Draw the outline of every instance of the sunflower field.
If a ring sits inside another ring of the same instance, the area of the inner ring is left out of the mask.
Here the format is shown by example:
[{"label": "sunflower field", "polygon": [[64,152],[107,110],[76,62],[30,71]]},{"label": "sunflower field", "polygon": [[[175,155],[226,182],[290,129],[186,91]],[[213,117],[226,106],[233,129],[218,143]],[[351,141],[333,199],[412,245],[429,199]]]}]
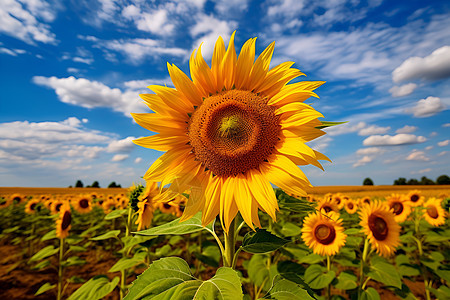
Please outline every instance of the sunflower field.
[{"label": "sunflower field", "polygon": [[110,189],[98,189],[94,192],[84,192],[79,189],[52,189],[53,194],[5,193],[1,194],[1,266],[0,280],[3,294],[13,299],[228,299],[232,297],[247,299],[367,299],[447,299],[450,294],[449,281],[450,227],[447,219],[450,189],[396,190],[384,191],[385,197],[374,196],[367,191],[364,197],[352,197],[352,192],[320,194],[324,189],[313,190],[307,198],[293,198],[279,189],[274,190],[281,209],[277,212],[276,221],[260,212],[261,226],[254,229],[247,227],[239,213],[235,223],[235,250],[232,258],[223,253],[226,247],[223,228],[214,221],[202,227],[201,213],[184,222],[178,222],[190,195],[176,197],[167,202],[155,204],[149,200],[156,196],[154,187],[145,187],[138,185],[127,190],[119,189],[112,195]]}]

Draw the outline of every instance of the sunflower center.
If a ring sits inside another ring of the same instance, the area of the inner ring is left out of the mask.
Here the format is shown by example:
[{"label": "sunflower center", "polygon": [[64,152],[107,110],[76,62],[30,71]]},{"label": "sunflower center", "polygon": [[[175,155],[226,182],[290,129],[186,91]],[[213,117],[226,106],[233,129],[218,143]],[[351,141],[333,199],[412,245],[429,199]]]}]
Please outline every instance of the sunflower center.
[{"label": "sunflower center", "polygon": [[32,203],[30,206],[30,208],[31,210],[35,210],[36,204],[37,203]]},{"label": "sunflower center", "polygon": [[369,222],[368,223],[369,227],[372,232],[374,237],[378,240],[382,240],[381,241],[386,239],[388,235],[388,227],[386,221],[382,218],[372,214],[369,218]]},{"label": "sunflower center", "polygon": [[214,175],[223,176],[233,176],[258,167],[273,152],[278,139],[280,128],[279,119],[274,112],[275,108],[268,105],[266,99],[250,91],[230,90],[206,98],[203,103],[192,115],[188,127],[188,136],[195,155],[205,168],[210,170]]},{"label": "sunflower center", "polygon": [[22,197],[14,197],[13,200],[14,202],[19,203],[20,203],[22,199],[20,198]]},{"label": "sunflower center", "polygon": [[363,201],[363,203],[368,204],[370,204],[370,200],[367,198],[366,197]]},{"label": "sunflower center", "polygon": [[349,209],[352,210],[354,206],[353,203],[349,203],[348,206]]},{"label": "sunflower center", "polygon": [[62,203],[58,203],[55,207],[55,209],[58,213],[59,212],[62,205]]},{"label": "sunflower center", "polygon": [[83,199],[79,201],[79,204],[81,208],[87,208],[89,207],[89,203],[87,199]]},{"label": "sunflower center", "polygon": [[336,205],[337,203],[339,205],[341,203],[341,199],[339,198],[335,198]]},{"label": "sunflower center", "polygon": [[415,194],[411,196],[410,199],[412,202],[417,202],[419,200],[419,196]]},{"label": "sunflower center", "polygon": [[172,206],[171,205],[167,203],[163,203],[163,207],[166,209],[170,209]]},{"label": "sunflower center", "polygon": [[391,206],[391,207],[394,211],[395,216],[396,215],[400,215],[403,211],[404,208],[402,203],[400,202],[394,202]]},{"label": "sunflower center", "polygon": [[70,226],[72,217],[71,218],[71,213],[69,211],[65,211],[64,215],[63,216],[61,225],[61,229],[64,230],[68,228]]},{"label": "sunflower center", "polygon": [[328,245],[332,243],[335,240],[336,234],[334,227],[326,224],[319,224],[315,229],[315,230],[314,234],[316,238],[321,244]]},{"label": "sunflower center", "polygon": [[427,207],[427,212],[430,217],[434,219],[437,219],[439,215],[439,214],[436,207],[434,206],[431,206]]},{"label": "sunflower center", "polygon": [[321,208],[327,213],[328,213],[333,210],[332,209],[330,206],[325,205]]}]

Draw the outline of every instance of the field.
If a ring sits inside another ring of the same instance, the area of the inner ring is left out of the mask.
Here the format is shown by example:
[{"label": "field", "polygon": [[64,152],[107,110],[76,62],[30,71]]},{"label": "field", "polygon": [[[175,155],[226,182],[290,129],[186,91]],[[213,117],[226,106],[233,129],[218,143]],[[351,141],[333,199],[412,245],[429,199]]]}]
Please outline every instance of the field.
[{"label": "field", "polygon": [[[221,291],[240,292],[245,299],[286,299],[286,295],[305,293],[303,297],[290,299],[411,299],[449,299],[450,228],[448,218],[450,186],[337,186],[317,187],[307,190],[310,200],[294,198],[276,189],[280,210],[274,223],[265,213],[259,212],[262,228],[255,231],[246,226],[239,215],[232,260],[236,273],[229,268],[220,268],[228,257],[217,240],[226,239],[219,221],[203,229],[198,215],[182,224],[178,222],[186,203],[185,198],[176,198],[169,203],[153,205],[144,211],[143,187],[98,189],[94,188],[44,188],[0,187],[0,288],[3,299],[121,299],[129,292],[127,299],[138,299],[136,289],[145,279],[151,288],[157,280],[152,277],[168,271],[164,268],[157,272],[147,272],[136,280],[148,267],[156,269],[165,263],[191,274],[183,283],[195,287],[200,291],[204,284],[221,278],[233,283],[233,287],[218,287]],[[361,223],[362,215],[357,213],[376,206],[380,200],[380,213],[375,221],[369,216],[368,226],[372,231],[372,238]],[[153,289],[183,293],[189,291],[177,283],[158,281],[159,286]],[[312,231],[324,247],[317,247],[305,233],[314,219],[319,220]],[[222,299],[210,291],[202,291],[212,299]],[[405,210],[410,211],[403,220],[389,221],[402,215]],[[324,237],[319,229],[329,225],[328,233]],[[402,204],[402,211],[396,215],[397,203]],[[383,210],[385,205],[391,205],[392,209]]]}]

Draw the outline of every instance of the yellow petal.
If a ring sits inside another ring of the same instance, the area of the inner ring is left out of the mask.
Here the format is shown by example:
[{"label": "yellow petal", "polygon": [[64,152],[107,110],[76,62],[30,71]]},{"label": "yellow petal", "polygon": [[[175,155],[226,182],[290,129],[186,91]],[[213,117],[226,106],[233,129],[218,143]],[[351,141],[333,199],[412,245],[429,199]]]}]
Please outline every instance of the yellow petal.
[{"label": "yellow petal", "polygon": [[186,131],[187,124],[182,120],[178,120],[164,116],[161,116],[157,114],[143,113],[130,113],[136,122],[141,126],[151,131],[168,134],[172,134],[177,131],[178,133]]},{"label": "yellow petal", "polygon": [[197,106],[201,105],[202,101],[202,98],[197,88],[193,82],[188,78],[186,74],[179,69],[176,65],[172,65],[168,64],[167,66],[168,68],[169,74],[176,89],[181,92],[192,105]]},{"label": "yellow petal", "polygon": [[235,75],[236,63],[237,59],[236,52],[234,44],[234,41],[235,31],[231,36],[227,50],[224,57],[222,61],[222,66],[224,86],[227,90],[231,89],[234,83]]},{"label": "yellow petal", "polygon": [[249,76],[254,62],[255,56],[255,46],[256,38],[253,38],[246,41],[242,48],[237,61],[236,74],[235,85],[237,89],[243,88],[249,79]]},{"label": "yellow petal", "polygon": [[251,170],[246,173],[248,173],[249,183],[248,181],[250,191],[252,192],[253,196],[263,211],[265,211],[275,222],[276,218],[275,210],[278,210],[278,205],[275,193],[269,181],[264,177],[264,173],[257,170]]},{"label": "yellow petal", "polygon": [[149,89],[156,93],[167,106],[181,113],[181,114],[185,114],[193,111],[193,104],[191,103],[185,98],[180,94],[180,92],[172,88],[166,87],[165,86],[151,85]]},{"label": "yellow petal", "polygon": [[253,201],[252,196],[247,186],[247,178],[243,174],[239,174],[231,183],[236,185],[235,196],[234,198],[240,213],[244,220],[251,229],[255,230],[253,225],[252,216],[252,209]]},{"label": "yellow petal", "polygon": [[186,136],[172,135],[174,136],[163,136],[160,134],[156,134],[152,136],[139,138],[132,141],[136,144],[143,147],[154,149],[160,151],[167,151],[179,145],[184,145],[190,141]]},{"label": "yellow petal", "polygon": [[272,42],[261,54],[257,59],[254,64],[251,72],[250,79],[246,87],[247,89],[252,90],[256,88],[264,79],[269,69],[271,59],[274,49],[275,42]]},{"label": "yellow petal", "polygon": [[216,42],[212,58],[211,65],[211,70],[216,82],[217,92],[221,91],[224,85],[223,80],[222,68],[222,64],[223,58],[225,54],[225,46],[222,37],[219,36],[219,37]]},{"label": "yellow petal", "polygon": [[303,181],[293,177],[287,172],[283,170],[271,165],[267,163],[260,164],[260,169],[264,176],[266,176],[269,180],[271,182],[291,195],[306,196],[307,194],[302,187],[304,186]]}]

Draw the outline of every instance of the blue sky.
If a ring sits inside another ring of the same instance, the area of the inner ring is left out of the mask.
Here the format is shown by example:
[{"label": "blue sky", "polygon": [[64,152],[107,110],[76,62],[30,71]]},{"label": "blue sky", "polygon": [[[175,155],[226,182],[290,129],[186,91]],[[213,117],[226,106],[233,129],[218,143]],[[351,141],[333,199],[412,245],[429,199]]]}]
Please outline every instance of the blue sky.
[{"label": "blue sky", "polygon": [[3,0],[0,9],[0,186],[69,186],[79,179],[88,185],[97,179],[103,187],[114,181],[126,186],[139,182],[146,170],[161,153],[133,145],[132,139],[152,134],[133,122],[130,112],[149,112],[138,96],[151,84],[171,84],[165,62],[172,62],[189,74],[188,58],[193,49],[203,42],[202,52],[209,63],[215,40],[221,35],[227,43],[232,32],[236,30],[237,51],[248,38],[257,37],[257,55],[273,41],[277,42],[271,66],[287,60],[296,62],[295,66],[306,74],[308,80],[326,80],[326,84],[316,90],[321,99],[307,100],[330,121],[348,121],[347,124],[328,129],[326,135],[309,144],[332,159],[333,163],[324,162],[325,172],[313,167],[302,168],[314,185],[361,185],[364,178],[369,176],[377,184],[392,184],[397,177],[416,178],[426,176],[434,180],[440,175],[450,173],[450,3],[446,1],[404,1],[358,0],[312,1],[307,0],[261,1],[238,0],[220,1],[138,1],[103,0],[87,1]]}]

